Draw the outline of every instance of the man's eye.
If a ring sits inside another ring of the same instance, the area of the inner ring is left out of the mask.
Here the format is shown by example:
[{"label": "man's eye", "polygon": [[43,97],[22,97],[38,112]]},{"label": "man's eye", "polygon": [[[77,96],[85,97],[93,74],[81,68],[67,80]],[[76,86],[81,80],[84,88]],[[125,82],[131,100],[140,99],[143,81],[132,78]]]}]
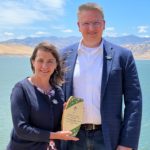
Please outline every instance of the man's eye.
[{"label": "man's eye", "polygon": [[85,23],[82,25],[84,25],[88,26],[89,24],[90,23]]},{"label": "man's eye", "polygon": [[95,22],[93,23],[96,27],[97,26],[101,25],[101,22]]}]

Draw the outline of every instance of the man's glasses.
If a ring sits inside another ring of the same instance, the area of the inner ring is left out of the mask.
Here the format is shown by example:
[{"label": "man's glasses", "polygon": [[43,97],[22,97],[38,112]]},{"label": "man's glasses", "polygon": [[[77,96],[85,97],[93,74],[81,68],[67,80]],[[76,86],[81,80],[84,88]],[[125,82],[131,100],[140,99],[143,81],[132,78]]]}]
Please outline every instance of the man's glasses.
[{"label": "man's glasses", "polygon": [[86,28],[91,27],[89,26],[98,27],[102,26],[104,20],[99,20],[101,21],[89,22],[81,22],[81,25]]}]

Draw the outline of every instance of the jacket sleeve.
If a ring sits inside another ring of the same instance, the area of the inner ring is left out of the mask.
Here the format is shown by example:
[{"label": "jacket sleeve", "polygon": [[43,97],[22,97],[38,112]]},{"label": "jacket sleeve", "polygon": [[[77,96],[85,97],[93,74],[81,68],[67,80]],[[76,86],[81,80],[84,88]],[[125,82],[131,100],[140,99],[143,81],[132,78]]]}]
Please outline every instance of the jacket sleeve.
[{"label": "jacket sleeve", "polygon": [[17,136],[23,139],[30,141],[44,142],[48,142],[49,141],[50,131],[45,130],[37,128],[36,127],[31,125],[30,122],[30,105],[26,98],[26,96],[20,84],[16,84],[12,91],[11,98],[11,110],[12,118],[14,129],[15,133],[16,131]]},{"label": "jacket sleeve", "polygon": [[137,149],[138,145],[139,138],[141,125],[142,107],[142,97],[140,85],[137,71],[134,59],[131,52],[129,50],[127,59],[124,64],[125,68],[124,66],[123,77],[124,75],[123,81],[123,85],[124,101],[125,105],[124,112],[124,119],[122,128],[121,132],[120,141],[120,145],[121,145]]}]

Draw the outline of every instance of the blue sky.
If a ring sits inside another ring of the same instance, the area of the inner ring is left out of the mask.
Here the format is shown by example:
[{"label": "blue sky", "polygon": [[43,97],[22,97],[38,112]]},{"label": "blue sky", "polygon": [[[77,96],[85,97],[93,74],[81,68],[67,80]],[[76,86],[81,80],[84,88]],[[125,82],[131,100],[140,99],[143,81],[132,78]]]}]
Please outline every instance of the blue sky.
[{"label": "blue sky", "polygon": [[44,36],[56,36],[60,37],[73,36],[78,36],[82,35],[78,32],[77,23],[76,25],[77,19],[76,14],[78,6],[83,3],[88,2],[95,2],[101,5],[104,11],[106,24],[106,28],[104,32],[104,36],[120,36],[133,34],[134,35],[145,37],[150,37],[150,0],[93,0],[89,1],[85,0],[0,0],[0,41],[15,38],[35,37]]}]

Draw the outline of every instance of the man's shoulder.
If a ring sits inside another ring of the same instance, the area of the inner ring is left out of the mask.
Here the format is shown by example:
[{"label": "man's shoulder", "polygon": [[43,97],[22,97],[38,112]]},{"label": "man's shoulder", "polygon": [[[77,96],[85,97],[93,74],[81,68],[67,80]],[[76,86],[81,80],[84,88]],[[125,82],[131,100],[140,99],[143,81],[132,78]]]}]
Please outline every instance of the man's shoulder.
[{"label": "man's shoulder", "polygon": [[62,54],[66,52],[72,51],[73,50],[77,50],[78,48],[79,42],[76,42],[76,43],[69,45],[60,50]]},{"label": "man's shoulder", "polygon": [[121,45],[114,44],[105,40],[104,45],[104,50],[106,54],[110,53],[108,54],[113,54],[114,59],[117,60],[117,58],[120,62],[120,59],[123,63],[124,62],[128,61],[129,57],[131,61],[132,60],[134,59],[134,58],[131,50],[121,46]]},{"label": "man's shoulder", "polygon": [[113,43],[110,42],[106,40],[102,40],[104,41],[104,46],[106,49],[110,49],[116,51],[114,52],[123,53],[127,53],[131,52],[131,50],[126,48],[121,45],[120,45]]}]

